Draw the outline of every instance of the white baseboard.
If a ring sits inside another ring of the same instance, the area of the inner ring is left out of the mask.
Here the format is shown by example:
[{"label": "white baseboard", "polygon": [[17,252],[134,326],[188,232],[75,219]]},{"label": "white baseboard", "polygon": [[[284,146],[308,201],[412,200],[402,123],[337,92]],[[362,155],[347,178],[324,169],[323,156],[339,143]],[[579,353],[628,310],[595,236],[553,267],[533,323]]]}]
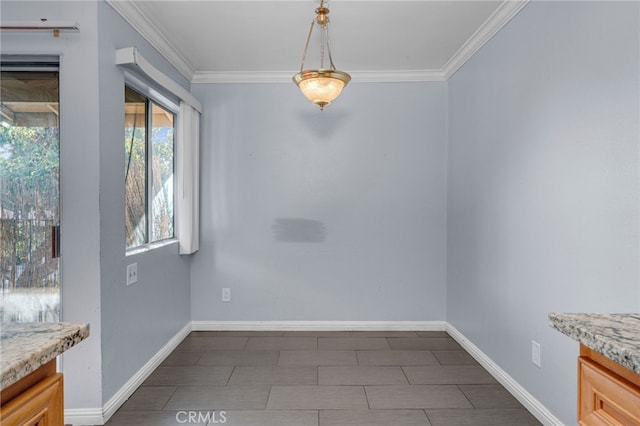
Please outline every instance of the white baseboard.
[{"label": "white baseboard", "polygon": [[123,386],[102,408],[88,409],[65,409],[65,423],[75,425],[103,425],[160,364],[187,336],[192,331],[446,331],[527,409],[542,423],[547,426],[563,426],[562,422],[557,418],[541,403],[451,324],[445,321],[192,321],[181,330],[137,372]]},{"label": "white baseboard", "polygon": [[482,351],[465,337],[462,333],[449,323],[446,323],[446,332],[453,338],[502,385],[528,410],[545,426],[564,426],[564,423],[556,417],[540,402]]},{"label": "white baseboard", "polygon": [[103,415],[103,408],[93,408],[89,409],[64,409],[64,424],[72,424],[73,426],[94,425],[100,425],[104,424]]},{"label": "white baseboard", "polygon": [[442,321],[192,321],[192,330],[195,331],[444,331],[446,327],[446,322]]},{"label": "white baseboard", "polygon": [[65,424],[71,424],[75,426],[84,425],[104,425],[109,419],[148,377],[173,351],[188,335],[192,331],[191,323],[189,323],[175,335],[146,363],[106,402],[102,408],[90,409],[64,409]]}]

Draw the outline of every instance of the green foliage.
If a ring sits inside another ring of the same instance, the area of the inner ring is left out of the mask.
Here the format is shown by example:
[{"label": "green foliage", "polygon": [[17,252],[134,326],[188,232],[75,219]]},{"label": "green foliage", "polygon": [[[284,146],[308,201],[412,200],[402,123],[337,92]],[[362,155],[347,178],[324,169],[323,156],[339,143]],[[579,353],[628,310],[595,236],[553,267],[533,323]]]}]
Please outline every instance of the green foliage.
[{"label": "green foliage", "polygon": [[[5,179],[3,187],[13,188],[20,186],[25,190],[29,190],[32,201],[44,192],[54,191],[57,200],[59,169],[59,156],[58,129],[54,128],[0,127],[0,166],[1,176]],[[26,201],[29,196],[24,192],[22,197],[27,196]]]},{"label": "green foliage", "polygon": [[59,287],[57,261],[50,256],[51,239],[50,227],[57,224],[58,218],[59,190],[59,141],[57,128],[1,127],[0,133],[0,284],[4,287]]}]

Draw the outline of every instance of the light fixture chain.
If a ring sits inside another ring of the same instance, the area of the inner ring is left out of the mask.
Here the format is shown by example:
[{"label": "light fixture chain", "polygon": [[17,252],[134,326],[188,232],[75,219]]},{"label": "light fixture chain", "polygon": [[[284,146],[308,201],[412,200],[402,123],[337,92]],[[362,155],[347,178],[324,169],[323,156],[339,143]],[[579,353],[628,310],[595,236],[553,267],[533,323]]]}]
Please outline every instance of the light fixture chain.
[{"label": "light fixture chain", "polygon": [[308,35],[305,46],[301,64],[300,71],[303,71],[306,58],[310,41],[312,35],[316,20],[315,21],[315,17],[312,21]]},{"label": "light fixture chain", "polygon": [[[320,0],[320,6],[316,10],[316,18],[312,21],[307,38],[301,63],[300,72],[293,77],[293,80],[306,98],[318,106],[322,110],[341,94],[341,90],[351,81],[351,76],[346,72],[337,70],[334,64],[332,56],[328,26],[329,22],[329,9],[324,6],[326,0]],[[320,69],[305,69],[305,63],[316,22],[318,24],[320,33],[318,36],[320,43]],[[329,68],[324,68],[325,60],[325,56],[328,57]]]},{"label": "light fixture chain", "polygon": [[328,26],[327,24],[324,28],[326,36],[326,42],[329,60],[330,62],[330,66],[332,70],[336,70],[336,68],[333,62],[331,51],[331,47],[329,33]]},{"label": "light fixture chain", "polygon": [[325,49],[326,41],[327,25],[321,25],[322,29],[320,36],[320,69],[324,69],[324,65]]}]

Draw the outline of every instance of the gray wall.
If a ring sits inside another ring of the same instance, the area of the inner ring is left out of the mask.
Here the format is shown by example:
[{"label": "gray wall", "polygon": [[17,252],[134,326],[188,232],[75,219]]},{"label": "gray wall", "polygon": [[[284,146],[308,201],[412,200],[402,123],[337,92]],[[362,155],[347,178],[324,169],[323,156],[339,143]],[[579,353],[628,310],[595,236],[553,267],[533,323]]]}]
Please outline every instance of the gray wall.
[{"label": "gray wall", "polygon": [[[444,320],[446,274],[446,83],[386,84],[351,84],[338,100],[322,112],[303,97],[293,83],[237,85],[193,84],[192,91],[204,104],[201,162],[201,248],[192,261],[192,319],[202,320]],[[232,302],[219,302],[222,287],[231,287]]]},{"label": "gray wall", "polygon": [[99,187],[99,144],[97,34],[97,5],[91,2],[56,3],[50,2],[12,2],[2,1],[2,20],[31,20],[46,16],[52,20],[72,20],[78,22],[83,31],[79,34],[63,34],[56,40],[48,33],[1,33],[1,53],[40,54],[61,54],[60,92],[61,104],[60,123],[61,175],[61,247],[62,317],[64,321],[89,322],[91,329],[91,337],[63,356],[63,368],[65,375],[65,403],[67,408],[93,408],[102,406],[100,274],[100,240]]},{"label": "gray wall", "polygon": [[[158,68],[188,88],[187,82],[108,6],[102,2],[10,2],[2,1],[2,20],[30,20],[46,17],[52,20],[71,20],[79,23],[80,32],[75,34],[63,33],[58,40],[47,33],[28,34],[2,33],[2,53],[61,54],[61,162],[62,246],[61,268],[62,280],[62,317],[64,321],[89,322],[91,329],[91,337],[63,356],[63,370],[65,374],[65,408],[98,409],[172,337],[190,321],[189,259],[177,255],[177,244],[125,258],[124,221],[124,157],[123,72],[115,64],[115,48],[135,46]],[[125,285],[126,263],[138,262],[139,283],[129,287]]]},{"label": "gray wall", "polygon": [[[175,245],[125,258],[123,213],[122,72],[113,63],[114,48],[135,45],[156,66],[188,88],[187,82],[105,4],[90,2],[2,2],[2,18],[8,20],[34,19],[34,15],[80,22],[81,32],[54,39],[45,34],[2,34],[2,53],[61,53],[62,239],[63,320],[91,322],[92,337],[64,356],[66,406],[70,408],[99,408],[190,319],[201,320],[448,320],[569,425],[575,422],[575,359],[578,345],[546,326],[549,311],[638,311],[639,303],[638,98],[639,53],[638,3],[532,2],[447,83],[351,84],[336,103],[320,113],[300,95],[294,85],[194,85],[193,91],[204,103],[202,157],[202,249],[190,259],[178,257]],[[543,368],[539,370],[529,362],[531,338],[542,343]],[[126,264],[138,261],[140,281],[130,288],[124,285]],[[220,288],[232,289],[232,303],[220,303]]]},{"label": "gray wall", "polygon": [[[639,128],[639,2],[532,2],[449,80],[448,256],[448,278],[447,319],[458,329],[567,424],[575,424],[577,344],[547,326],[548,312],[637,312],[639,308],[638,233],[639,215],[638,154]],[[530,363],[530,340],[534,339],[542,344],[542,370]]]},{"label": "gray wall", "polygon": [[[100,2],[98,7],[100,95],[100,155],[101,275],[103,395],[104,403],[178,332],[190,322],[190,272],[188,256],[179,256],[177,242],[173,244],[131,256],[125,256],[124,194],[125,157],[124,136],[124,77],[122,69],[115,65],[115,50],[124,47],[135,46],[155,67],[188,89],[189,84],[178,72],[107,4]],[[125,286],[126,264],[138,262],[138,282],[131,286]]]}]

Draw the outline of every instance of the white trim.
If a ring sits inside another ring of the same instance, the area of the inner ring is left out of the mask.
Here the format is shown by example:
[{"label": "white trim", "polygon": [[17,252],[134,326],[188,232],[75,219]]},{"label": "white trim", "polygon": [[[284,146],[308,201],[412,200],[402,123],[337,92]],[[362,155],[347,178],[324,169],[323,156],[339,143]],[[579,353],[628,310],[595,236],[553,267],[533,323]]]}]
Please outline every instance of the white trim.
[{"label": "white trim", "polygon": [[362,82],[373,83],[380,83],[411,82],[421,82],[446,81],[446,75],[440,70],[397,70],[393,71],[354,71],[349,73],[352,75],[352,82],[358,83]]},{"label": "white trim", "polygon": [[102,408],[84,409],[65,409],[64,415],[65,419],[65,424],[82,425],[101,425],[106,423],[109,419],[148,377],[173,351],[188,335],[192,330],[192,325],[190,321],[188,324],[175,335],[145,364],[104,404]]},{"label": "white trim", "polygon": [[446,80],[452,76],[483,46],[523,8],[527,5],[530,0],[509,0],[503,2],[492,14],[457,51],[446,63],[441,70]]},{"label": "white trim", "polygon": [[[252,72],[223,72],[211,71],[209,72],[195,72],[192,79],[192,84],[212,84],[247,83],[291,83],[296,71],[274,71]],[[378,83],[391,82],[415,82],[446,81],[446,76],[444,72],[440,70],[398,70],[394,71],[348,71],[352,78],[350,84],[365,82],[369,83],[372,82]]]},{"label": "white trim", "polygon": [[195,331],[444,331],[447,323],[443,321],[192,321],[192,330]]},{"label": "white trim", "polygon": [[543,424],[547,426],[564,426],[564,423],[556,417],[539,401],[481,350],[469,340],[451,324],[446,322],[446,332],[455,340],[498,381],[502,385],[529,411]]},{"label": "white trim", "polygon": [[177,145],[175,162],[177,181],[175,202],[176,206],[175,227],[179,242],[179,254],[184,255],[192,254],[199,250],[199,223],[199,168],[200,114],[191,106],[181,101],[176,131]]},{"label": "white trim", "polygon": [[123,386],[102,408],[82,409],[65,409],[65,423],[77,425],[103,425],[161,363],[188,335],[192,331],[388,331],[445,331],[455,340],[525,407],[542,423],[547,426],[565,426],[562,422],[556,417],[539,401],[452,325],[445,321],[192,321],[181,330],[155,355],[136,373]]},{"label": "white trim", "polygon": [[89,409],[64,409],[64,424],[71,424],[75,426],[86,425],[101,425],[105,423],[103,416],[103,408],[93,408]]},{"label": "white trim", "polygon": [[196,71],[191,79],[192,84],[209,83],[291,83],[295,72],[291,71],[283,71],[239,72],[229,71],[225,72],[211,71]]},{"label": "white trim", "polygon": [[106,0],[107,5],[108,4],[155,48],[187,79],[191,80],[195,70],[193,66],[168,40],[162,33],[140,10],[133,0]]},{"label": "white trim", "polygon": [[116,49],[116,64],[127,67],[135,71],[140,72],[172,93],[202,113],[202,104],[186,89],[167,76],[156,68],[148,61],[144,57],[135,47]]},{"label": "white trim", "polygon": [[[105,0],[114,9],[192,83],[289,83],[296,70],[282,71],[197,71],[151,22],[140,10],[132,0]],[[413,82],[446,81],[459,69],[486,43],[523,8],[528,4],[530,0],[505,0],[453,55],[441,69],[413,70],[394,70],[348,71],[352,76],[352,83],[363,82]],[[412,1],[430,1],[428,0],[408,0]],[[363,0],[346,0],[350,1],[365,1]]]},{"label": "white trim", "polygon": [[173,351],[189,334],[192,329],[191,323],[189,323],[172,338],[140,369],[103,405],[103,414],[105,423],[117,410],[149,376]]},{"label": "white trim", "polygon": [[126,250],[125,255],[126,257],[133,256],[143,253],[162,248],[168,246],[173,245],[178,243],[178,238],[170,238],[172,239],[163,240],[151,243],[145,244],[145,245]]}]

